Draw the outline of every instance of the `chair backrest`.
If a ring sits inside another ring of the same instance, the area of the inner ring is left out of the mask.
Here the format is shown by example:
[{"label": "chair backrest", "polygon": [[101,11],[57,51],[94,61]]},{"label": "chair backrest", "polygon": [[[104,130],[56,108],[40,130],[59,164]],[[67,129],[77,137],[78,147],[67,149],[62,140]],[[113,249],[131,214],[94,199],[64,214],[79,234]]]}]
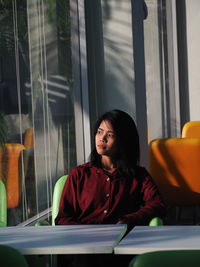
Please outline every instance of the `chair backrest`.
[{"label": "chair backrest", "polygon": [[64,185],[68,176],[67,175],[63,175],[65,176],[60,177],[56,183],[54,187],[53,197],[52,212],[52,225],[55,225],[55,219],[57,215],[59,210],[60,200]]},{"label": "chair backrest", "polygon": [[0,245],[0,266],[11,267],[9,266],[22,267],[28,267],[28,265],[26,261],[24,256],[16,249],[8,246]]},{"label": "chair backrest", "polygon": [[34,146],[34,137],[33,128],[30,128],[26,129],[26,130],[24,134],[24,136],[23,145],[27,148],[33,148]]},{"label": "chair backrest", "polygon": [[149,223],[149,226],[160,226],[164,225],[164,224],[163,220],[159,217],[155,217],[152,219],[151,220]]},{"label": "chair backrest", "polygon": [[164,199],[168,205],[175,206],[191,206],[200,204],[200,181],[199,177],[200,173],[200,138],[168,138],[164,139],[157,139],[150,142],[149,147],[149,170],[154,180],[162,194]]},{"label": "chair backrest", "polygon": [[200,250],[172,250],[170,251],[158,251],[141,254],[137,256],[130,262],[129,267],[155,267],[159,266],[164,267],[186,267],[190,266],[195,267],[199,267],[200,265]]},{"label": "chair backrest", "polygon": [[186,123],[185,123],[182,129],[182,137],[184,138],[188,137],[186,138],[200,138],[200,121],[190,121]]},{"label": "chair backrest", "polygon": [[7,206],[6,191],[5,186],[2,180],[0,180],[0,226],[6,226],[7,224]]},{"label": "chair backrest", "polygon": [[13,208],[18,206],[19,205],[21,190],[20,185],[21,181],[20,172],[20,166],[19,162],[20,162],[21,151],[25,149],[25,148],[22,144],[14,143],[9,143],[4,145],[4,148],[0,148],[0,177],[4,177],[3,178],[5,182],[7,197],[7,208]]}]

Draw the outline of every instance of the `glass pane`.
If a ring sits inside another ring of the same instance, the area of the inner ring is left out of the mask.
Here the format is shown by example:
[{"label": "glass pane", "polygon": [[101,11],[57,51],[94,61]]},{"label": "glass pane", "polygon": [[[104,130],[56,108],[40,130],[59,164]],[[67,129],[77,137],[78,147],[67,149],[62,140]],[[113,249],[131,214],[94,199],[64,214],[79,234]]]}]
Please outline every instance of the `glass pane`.
[{"label": "glass pane", "polygon": [[129,113],[136,118],[135,89],[134,64],[133,49],[132,24],[132,8],[130,0],[119,1],[115,0],[109,1],[105,0],[97,1],[86,1],[87,26],[88,50],[90,77],[90,98],[91,120],[93,124],[99,115],[108,110],[116,108],[121,109]]},{"label": "glass pane", "polygon": [[[149,140],[161,137],[167,136],[167,132],[165,132],[167,129],[167,105],[166,101],[167,97],[166,87],[167,77],[166,68],[167,70],[166,59],[166,32],[165,1],[145,0],[148,8],[148,16],[146,20],[144,20],[144,33],[145,55],[146,81],[148,121]],[[155,117],[156,119],[156,128],[155,125]]]},{"label": "glass pane", "polygon": [[15,225],[35,215],[51,206],[52,189],[57,179],[68,172],[76,163],[75,126],[72,70],[71,45],[70,0],[10,0],[0,2],[0,64],[0,117],[1,129],[0,177],[5,183],[7,190],[8,224]]}]

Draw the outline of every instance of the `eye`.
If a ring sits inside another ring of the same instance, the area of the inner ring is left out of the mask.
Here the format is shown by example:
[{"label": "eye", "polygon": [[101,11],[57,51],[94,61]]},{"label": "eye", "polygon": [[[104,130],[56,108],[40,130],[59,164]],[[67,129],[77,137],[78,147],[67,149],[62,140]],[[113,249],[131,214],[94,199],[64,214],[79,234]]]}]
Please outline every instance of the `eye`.
[{"label": "eye", "polygon": [[97,134],[100,135],[102,134],[102,131],[101,130],[97,130]]},{"label": "eye", "polygon": [[115,135],[113,133],[109,133],[108,136],[108,137],[112,137],[112,139]]}]

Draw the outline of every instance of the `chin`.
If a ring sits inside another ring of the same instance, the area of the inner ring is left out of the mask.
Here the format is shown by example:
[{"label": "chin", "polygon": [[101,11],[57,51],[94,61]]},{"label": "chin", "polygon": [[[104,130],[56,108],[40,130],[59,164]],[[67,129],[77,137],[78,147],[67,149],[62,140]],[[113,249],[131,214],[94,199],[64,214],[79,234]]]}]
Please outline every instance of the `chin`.
[{"label": "chin", "polygon": [[97,154],[101,155],[101,156],[105,154],[101,151],[98,151],[97,149]]}]

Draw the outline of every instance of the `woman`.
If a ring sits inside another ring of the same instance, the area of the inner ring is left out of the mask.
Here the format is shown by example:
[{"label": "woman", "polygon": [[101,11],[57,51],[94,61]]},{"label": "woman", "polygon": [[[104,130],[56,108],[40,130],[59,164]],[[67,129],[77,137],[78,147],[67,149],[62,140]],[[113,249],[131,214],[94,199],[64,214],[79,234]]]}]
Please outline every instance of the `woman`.
[{"label": "woman", "polygon": [[128,114],[120,110],[111,110],[100,117],[95,126],[94,137],[94,146],[90,158],[90,162],[73,168],[70,172],[62,193],[59,212],[55,220],[55,224],[127,224],[129,230],[136,225],[147,225],[153,217],[157,216],[162,217],[165,215],[165,205],[157,188],[149,174],[145,168],[139,166],[139,138],[137,129],[133,120]]}]

